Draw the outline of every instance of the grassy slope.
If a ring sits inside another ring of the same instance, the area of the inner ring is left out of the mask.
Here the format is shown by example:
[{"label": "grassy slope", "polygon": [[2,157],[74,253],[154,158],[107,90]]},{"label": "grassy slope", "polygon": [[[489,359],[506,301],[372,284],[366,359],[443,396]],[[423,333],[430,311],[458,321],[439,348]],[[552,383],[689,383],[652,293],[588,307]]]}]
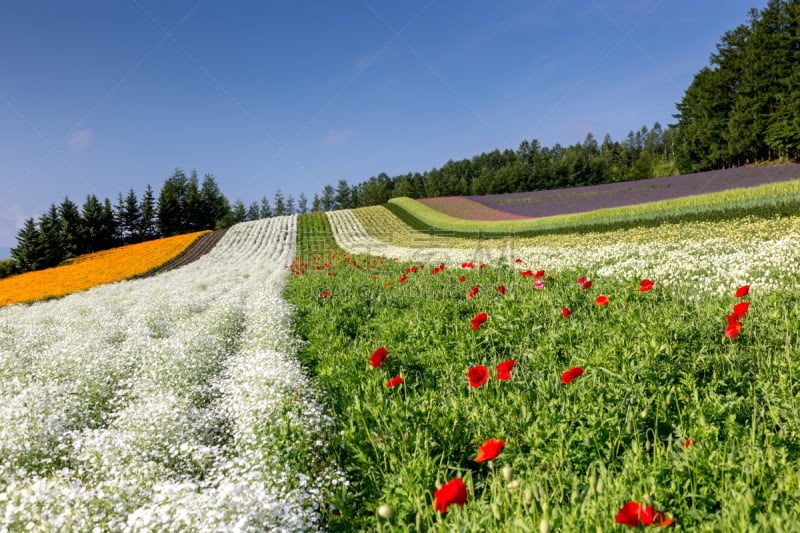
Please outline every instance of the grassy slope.
[{"label": "grassy slope", "polygon": [[417,230],[448,231],[465,234],[504,235],[511,233],[519,235],[534,235],[548,233],[573,233],[577,231],[605,231],[645,225],[658,225],[665,222],[721,220],[739,218],[745,215],[766,216],[797,214],[800,210],[800,180],[764,185],[747,189],[737,189],[710,194],[576,214],[545,217],[537,219],[489,222],[460,219],[448,216],[410,198],[394,198],[386,205],[397,216]]},{"label": "grassy slope", "polygon": [[[753,303],[738,338],[728,340],[723,333],[736,286],[725,296],[663,290],[637,291],[638,279],[599,279],[585,292],[574,281],[582,272],[554,272],[541,291],[511,268],[460,269],[456,264],[433,276],[430,264],[397,283],[410,265],[336,252],[330,243],[300,240],[297,250],[319,266],[296,276],[287,293],[297,310],[296,331],[308,341],[300,355],[325,389],[343,432],[340,460],[348,468],[352,486],[333,500],[340,513],[329,516],[331,530],[453,530],[481,531],[536,530],[542,521],[565,531],[623,530],[613,520],[623,503],[649,498],[687,530],[743,530],[759,524],[771,531],[800,518],[797,488],[800,484],[800,420],[795,398],[800,392],[794,378],[800,370],[800,345],[796,325],[800,319],[800,291],[795,287],[745,298]],[[435,487],[457,476],[464,479],[469,494],[465,507],[451,506],[445,517],[433,509]],[[492,465],[473,461],[479,445],[489,438],[505,439],[505,448]],[[490,370],[490,381],[478,388],[469,387],[467,369],[480,363]],[[493,380],[497,363],[516,359],[511,381]],[[374,370],[368,356],[381,345],[389,349],[388,364]],[[558,378],[573,365],[585,368],[585,374],[566,387]],[[324,222],[301,217],[298,231],[325,232]],[[490,319],[476,332],[469,323],[477,312],[486,312]],[[395,518],[386,521],[375,514],[383,503],[393,507]],[[515,486],[504,481],[500,469],[513,465]],[[389,390],[384,382],[399,374],[405,382]],[[602,294],[610,297],[608,306],[596,306],[595,297]],[[568,319],[561,316],[562,305],[575,312]],[[466,292],[479,284],[479,293],[469,300]],[[495,288],[501,284],[508,289],[503,296]],[[709,249],[708,261],[718,260]]]}]

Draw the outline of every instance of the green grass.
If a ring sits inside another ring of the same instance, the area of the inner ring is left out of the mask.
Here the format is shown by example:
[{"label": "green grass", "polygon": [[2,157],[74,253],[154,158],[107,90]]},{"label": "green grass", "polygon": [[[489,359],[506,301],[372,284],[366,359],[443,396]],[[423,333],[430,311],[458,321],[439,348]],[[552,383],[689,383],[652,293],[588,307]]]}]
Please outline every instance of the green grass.
[{"label": "green grass", "polygon": [[532,236],[544,234],[574,233],[580,231],[607,231],[644,226],[655,226],[666,223],[694,221],[715,221],[736,219],[745,216],[771,217],[776,216],[790,216],[800,214],[800,179],[743,189],[736,189],[708,194],[623,207],[597,210],[585,213],[547,217],[528,220],[494,221],[477,221],[461,219],[446,215],[410,198],[394,198],[386,205],[395,215],[416,230],[439,232],[444,231],[459,235],[487,237],[513,234],[519,236]]},{"label": "green grass", "polygon": [[[722,334],[735,299],[733,285],[728,296],[655,286],[650,292],[638,292],[639,279],[595,279],[591,289],[583,291],[575,280],[588,272],[547,272],[554,277],[540,290],[510,267],[463,269],[454,264],[434,276],[429,265],[396,282],[411,264],[343,253],[331,241],[324,216],[310,215],[299,218],[297,272],[286,294],[296,309],[295,330],[306,342],[300,358],[324,390],[341,432],[337,459],[349,474],[350,487],[329,499],[337,511],[328,513],[327,528],[333,531],[538,531],[542,521],[561,531],[625,530],[613,521],[618,510],[628,501],[643,502],[646,495],[685,530],[726,531],[791,529],[800,517],[800,388],[796,380],[800,367],[800,290],[794,287],[744,298],[752,303],[738,339],[728,339]],[[432,507],[437,486],[455,477],[463,478],[469,494],[465,507],[451,506],[444,517]],[[505,439],[505,448],[491,464],[473,462],[479,445],[489,438]],[[466,370],[480,363],[490,370],[490,381],[478,388],[470,388]],[[494,380],[496,364],[515,358],[511,381]],[[368,358],[380,345],[388,348],[388,364],[374,370]],[[572,366],[584,367],[586,372],[569,385],[562,385],[560,375]],[[478,331],[470,329],[470,319],[480,311],[490,317]],[[387,521],[376,514],[379,506],[390,505],[395,516]],[[512,465],[514,481],[509,487],[500,471]],[[405,382],[389,390],[384,382],[399,374]],[[610,298],[608,306],[598,307],[594,299],[602,293]],[[481,289],[473,299],[465,297],[475,284]],[[566,319],[560,313],[564,305],[575,313]],[[681,443],[689,438],[697,442],[685,449]],[[501,284],[508,289],[504,296],[495,290]]]}]

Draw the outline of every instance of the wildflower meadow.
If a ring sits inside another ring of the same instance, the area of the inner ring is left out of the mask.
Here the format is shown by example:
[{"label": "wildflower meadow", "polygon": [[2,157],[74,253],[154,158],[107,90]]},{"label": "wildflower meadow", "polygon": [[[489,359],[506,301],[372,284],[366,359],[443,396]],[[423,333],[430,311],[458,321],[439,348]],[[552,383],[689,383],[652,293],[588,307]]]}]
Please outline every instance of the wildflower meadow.
[{"label": "wildflower meadow", "polygon": [[[681,225],[686,241],[648,240],[574,249],[410,248],[383,243],[370,236],[351,211],[327,213],[335,240],[325,237],[328,221],[318,214],[300,218],[297,256],[287,294],[295,309],[295,329],[306,342],[298,355],[320,383],[342,436],[336,454],[351,484],[331,498],[326,529],[404,531],[621,531],[631,527],[669,527],[694,531],[791,530],[800,515],[800,447],[795,377],[800,369],[800,292],[795,281],[800,251],[797,218],[755,219],[732,224],[739,236],[709,235],[700,222]],[[764,223],[782,225],[785,231],[758,233]]]}]

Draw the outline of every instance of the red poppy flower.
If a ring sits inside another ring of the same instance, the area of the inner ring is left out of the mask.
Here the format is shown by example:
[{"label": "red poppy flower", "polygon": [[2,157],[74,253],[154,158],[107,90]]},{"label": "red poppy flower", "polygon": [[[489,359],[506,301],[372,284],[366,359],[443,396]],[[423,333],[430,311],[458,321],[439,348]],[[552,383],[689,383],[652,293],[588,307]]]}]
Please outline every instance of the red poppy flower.
[{"label": "red poppy flower", "polygon": [[578,285],[582,285],[589,279],[585,276],[581,276],[577,281]]},{"label": "red poppy flower", "polygon": [[460,282],[462,282],[466,281],[466,277],[465,276],[461,276],[459,279]]},{"label": "red poppy flower", "polygon": [[651,280],[647,279],[643,279],[640,283],[639,291],[644,292],[651,290],[653,288],[654,284]]},{"label": "red poppy flower", "polygon": [[474,297],[478,292],[480,287],[478,286],[474,286],[470,291],[467,296],[468,299],[470,299]]},{"label": "red poppy flower", "polygon": [[746,314],[750,304],[750,302],[741,302],[733,306],[734,315],[738,318],[743,318]]},{"label": "red poppy flower", "polygon": [[562,311],[562,316],[565,318],[574,313],[567,308],[566,307],[562,307],[561,313]]},{"label": "red poppy flower", "polygon": [[749,292],[750,285],[745,285],[736,290],[735,296],[736,298],[740,298],[746,296]]},{"label": "red poppy flower", "polygon": [[386,387],[389,388],[395,387],[403,382],[403,378],[400,376],[396,376],[386,382]]},{"label": "red poppy flower", "polygon": [[482,269],[487,267],[489,265],[485,264],[481,264],[479,267],[479,269]]},{"label": "red poppy flower", "polygon": [[521,277],[522,276],[525,277],[529,277],[533,276],[533,272],[530,270],[526,270],[528,271],[520,272]]},{"label": "red poppy flower", "polygon": [[562,374],[561,379],[564,384],[567,385],[574,379],[581,375],[584,371],[583,368],[573,366]]},{"label": "red poppy flower", "polygon": [[536,272],[533,277],[535,280],[539,280],[540,279],[544,276],[545,272],[545,270],[540,270]]},{"label": "red poppy flower", "polygon": [[501,293],[501,294],[505,294],[506,293],[506,289],[503,285],[497,287],[497,291]]},{"label": "red poppy flower", "polygon": [[488,370],[482,365],[476,365],[478,366],[471,367],[468,371],[468,376],[470,384],[473,388],[477,388],[488,380]]},{"label": "red poppy flower", "polygon": [[495,379],[503,380],[507,380],[511,378],[510,372],[513,368],[515,364],[515,360],[511,359],[503,362],[497,365],[496,369],[498,373]]},{"label": "red poppy flower", "polygon": [[324,299],[325,298],[327,298],[330,294],[330,293],[326,291],[327,292],[323,292],[320,297]]},{"label": "red poppy flower", "polygon": [[377,275],[373,275],[372,278],[374,280],[378,278],[378,277]]},{"label": "red poppy flower", "polygon": [[686,439],[682,444],[683,447],[686,448],[690,447],[693,444],[697,442],[696,440],[692,439]]},{"label": "red poppy flower", "polygon": [[742,326],[741,322],[735,322],[728,326],[724,331],[725,336],[729,338],[736,338],[738,335]]},{"label": "red poppy flower", "polygon": [[609,300],[607,296],[601,295],[596,298],[596,304],[599,306],[603,306],[607,305]]},{"label": "red poppy flower", "polygon": [[379,368],[379,367],[385,360],[388,354],[388,350],[384,347],[379,347],[370,357],[370,361],[371,365],[375,368]]},{"label": "red poppy flower", "polygon": [[508,360],[501,363],[497,365],[496,370],[499,372],[510,372],[513,368],[515,365],[515,361],[513,358],[512,360]]},{"label": "red poppy flower", "polygon": [[435,509],[444,514],[447,510],[447,507],[452,504],[456,504],[462,507],[466,503],[467,497],[466,489],[461,478],[455,478],[445,484],[434,493],[435,503]]},{"label": "red poppy flower", "polygon": [[504,445],[504,440],[488,439],[479,447],[479,454],[473,459],[477,462],[481,462],[494,459],[499,455]]},{"label": "red poppy flower", "polygon": [[517,263],[521,263],[523,262],[522,259],[517,258],[516,260],[515,258],[515,262]]},{"label": "red poppy flower", "polygon": [[665,527],[675,522],[670,519],[666,519],[665,514],[661,511],[655,510],[650,507],[633,502],[627,502],[620,510],[616,516],[616,522],[625,525],[635,527],[639,527],[640,523],[645,526],[656,525]]},{"label": "red poppy flower", "polygon": [[471,322],[472,324],[472,329],[476,330],[479,329],[482,324],[485,323],[488,318],[487,313],[477,313]]},{"label": "red poppy flower", "polygon": [[593,281],[591,280],[587,280],[589,281],[585,281],[582,285],[582,289],[584,290],[589,289],[592,285]]}]

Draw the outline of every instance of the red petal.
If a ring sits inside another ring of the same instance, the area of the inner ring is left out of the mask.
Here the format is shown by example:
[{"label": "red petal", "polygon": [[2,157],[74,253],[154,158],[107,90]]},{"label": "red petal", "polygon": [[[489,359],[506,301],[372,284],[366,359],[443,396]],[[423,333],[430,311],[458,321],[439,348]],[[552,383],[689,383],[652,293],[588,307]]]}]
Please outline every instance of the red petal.
[{"label": "red petal", "polygon": [[568,370],[563,373],[561,378],[563,383],[567,385],[573,380],[579,376],[584,372],[583,368],[577,367],[572,367]]},{"label": "red petal", "polygon": [[434,493],[435,503],[435,509],[445,514],[448,506],[452,504],[456,504],[462,506],[466,503],[467,497],[466,489],[461,478],[455,478],[444,485]]},{"label": "red petal", "polygon": [[616,522],[625,525],[633,527],[639,527],[639,514],[641,506],[640,504],[633,502],[625,503],[616,516]]},{"label": "red petal", "polygon": [[504,445],[504,440],[488,439],[479,447],[479,454],[473,459],[477,462],[481,462],[494,459],[501,451]]},{"label": "red petal", "polygon": [[736,290],[735,297],[740,298],[748,294],[749,292],[750,285],[745,285]]}]

